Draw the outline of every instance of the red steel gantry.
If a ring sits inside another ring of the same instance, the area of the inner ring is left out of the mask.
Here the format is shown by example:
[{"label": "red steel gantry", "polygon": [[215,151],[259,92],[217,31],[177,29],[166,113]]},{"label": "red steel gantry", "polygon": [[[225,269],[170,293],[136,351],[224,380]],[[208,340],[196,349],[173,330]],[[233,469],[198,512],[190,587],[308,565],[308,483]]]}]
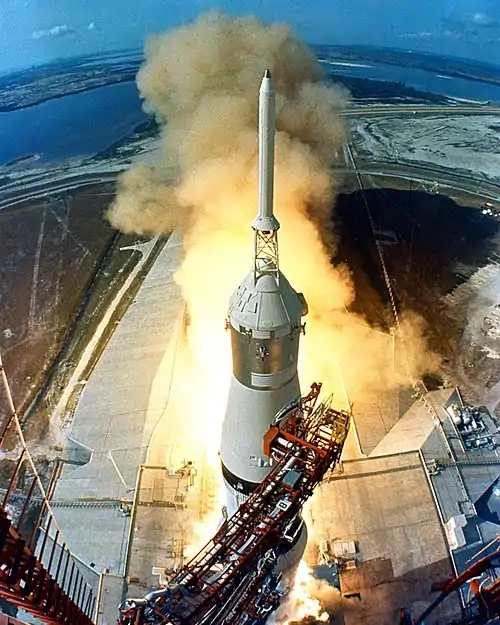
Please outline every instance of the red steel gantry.
[{"label": "red steel gantry", "polygon": [[281,598],[278,588],[279,576],[275,570],[280,550],[297,536],[301,522],[299,515],[303,505],[331,467],[339,461],[350,423],[350,414],[331,409],[331,400],[316,405],[322,384],[314,384],[309,394],[280,414],[264,437],[264,452],[274,461],[274,467],[258,488],[223,525],[207,544],[163,589],[151,592],[142,599],[129,599],[121,607],[121,624],[126,625],[139,625],[145,623],[181,625],[236,625],[265,623],[268,617],[278,606]]},{"label": "red steel gantry", "polygon": [[438,596],[419,618],[413,621],[407,609],[401,609],[400,625],[424,625],[440,604],[453,592],[468,584],[473,597],[464,608],[462,617],[454,621],[448,625],[491,625],[500,623],[500,579],[493,573],[500,565],[500,549],[497,548],[494,552],[476,561],[455,578],[448,579],[436,585],[435,589],[441,592]]},{"label": "red steel gantry", "polygon": [[[94,590],[85,580],[76,561],[64,542],[58,524],[51,511],[50,503],[53,480],[48,488],[40,476],[35,462],[29,453],[2,362],[0,357],[0,376],[3,381],[4,395],[0,397],[0,447],[5,463],[2,467],[2,472],[10,477],[5,488],[0,489],[0,597],[49,625],[92,625],[96,601]],[[15,460],[17,449],[20,453]]]}]

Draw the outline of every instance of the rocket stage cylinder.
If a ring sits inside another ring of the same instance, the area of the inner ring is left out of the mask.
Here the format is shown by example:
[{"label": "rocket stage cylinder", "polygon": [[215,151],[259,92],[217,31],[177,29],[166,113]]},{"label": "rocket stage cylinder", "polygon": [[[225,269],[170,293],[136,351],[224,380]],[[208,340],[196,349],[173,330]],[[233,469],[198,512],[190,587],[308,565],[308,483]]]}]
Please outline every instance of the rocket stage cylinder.
[{"label": "rocket stage cylinder", "polygon": [[270,71],[266,70],[263,77],[259,93],[259,207],[259,211],[252,225],[255,230],[271,231],[279,229],[279,223],[273,213],[274,177],[275,127],[275,94],[273,82]]},{"label": "rocket stage cylinder", "polygon": [[220,451],[223,475],[228,495],[228,512],[232,514],[266,476],[270,469],[270,460],[263,452],[263,437],[279,411],[301,395],[297,369],[302,315],[305,311],[305,303],[302,297],[294,291],[283,274],[279,273],[279,279],[272,275],[261,275],[255,284],[252,272],[234,294],[230,303],[229,328],[231,336],[233,371],[225,417],[223,424]]}]

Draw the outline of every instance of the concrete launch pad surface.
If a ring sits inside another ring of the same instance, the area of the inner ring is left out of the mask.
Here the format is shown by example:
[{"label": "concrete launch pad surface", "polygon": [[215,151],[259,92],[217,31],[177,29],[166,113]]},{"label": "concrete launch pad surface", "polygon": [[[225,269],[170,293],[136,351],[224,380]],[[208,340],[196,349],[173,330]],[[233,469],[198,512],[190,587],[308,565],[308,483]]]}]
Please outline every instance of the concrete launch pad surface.
[{"label": "concrete launch pad surface", "polygon": [[353,404],[357,431],[361,450],[364,455],[370,455],[379,442],[384,438],[401,416],[401,412],[398,391],[387,391],[383,393],[365,393],[359,397],[353,395],[349,396]]},{"label": "concrete launch pad surface", "polygon": [[201,523],[210,507],[210,503],[214,495],[214,485],[210,472],[200,464],[193,478],[186,472],[177,471],[177,475],[170,475],[167,467],[142,465],[141,466],[135,505],[132,520],[133,524],[127,571],[127,596],[144,596],[151,588],[159,587],[166,574],[171,574],[179,569],[206,541],[216,531],[216,526],[209,528],[207,536],[197,536],[196,528]]},{"label": "concrete launch pad surface", "polygon": [[[414,617],[419,616],[435,597],[431,591],[431,583],[452,577],[463,570],[478,551],[499,533],[493,516],[482,518],[476,513],[475,503],[485,492],[494,487],[500,473],[500,457],[496,449],[466,450],[455,426],[444,408],[455,393],[454,388],[424,393],[413,391],[414,402],[401,418],[394,420],[394,413],[384,414],[379,401],[371,401],[374,410],[353,411],[361,441],[372,446],[369,456],[355,455],[345,448],[342,463],[322,487],[314,506],[315,534],[319,540],[325,540],[330,557],[340,545],[355,543],[357,548],[356,567],[341,567],[339,577],[342,597],[349,600],[344,609],[344,625],[372,624],[382,625],[397,622],[399,607],[410,607]],[[433,618],[433,623],[446,623],[460,615],[458,595],[448,598]],[[373,447],[373,444],[392,420],[394,425]],[[463,534],[454,532],[453,522],[463,527]],[[368,430],[371,425],[375,429],[370,438]],[[386,401],[385,407],[388,412],[392,407]]]},{"label": "concrete launch pad surface", "polygon": [[[181,257],[180,237],[172,235],[142,284],[136,297],[117,327],[85,387],[76,410],[70,438],[89,456],[89,463],[78,467],[66,465],[55,491],[55,512],[70,549],[80,558],[98,571],[109,570],[111,574],[124,575],[127,547],[129,540],[130,513],[140,465],[145,461],[150,438],[168,402],[173,362],[183,310],[183,303],[179,288],[173,279]],[[114,606],[120,601],[113,598]]]},{"label": "concrete launch pad surface", "polygon": [[425,444],[435,427],[431,414],[424,408],[420,402],[415,402],[403,416],[398,420],[387,434],[370,452],[371,457],[385,456],[405,452],[419,450]]},{"label": "concrete launch pad surface", "polygon": [[[429,595],[432,582],[452,575],[446,542],[429,485],[418,452],[407,452],[402,454],[343,462],[343,472],[322,486],[315,509],[322,510],[317,525],[321,526],[321,536],[326,540],[353,540],[357,545],[360,560],[355,570],[343,570],[340,577],[341,592],[344,597],[354,597],[351,608],[344,613],[345,625],[392,625],[397,621],[399,608]],[[446,611],[455,606],[446,604]]]}]

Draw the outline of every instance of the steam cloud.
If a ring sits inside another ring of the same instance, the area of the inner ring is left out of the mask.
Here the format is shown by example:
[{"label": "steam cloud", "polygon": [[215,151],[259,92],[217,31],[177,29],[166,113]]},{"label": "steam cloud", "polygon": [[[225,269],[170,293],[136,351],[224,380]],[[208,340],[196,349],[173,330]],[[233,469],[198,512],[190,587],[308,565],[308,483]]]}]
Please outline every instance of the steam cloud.
[{"label": "steam cloud", "polygon": [[[155,116],[161,127],[159,157],[153,166],[138,164],[121,176],[117,196],[107,215],[111,223],[125,232],[160,234],[182,229],[186,256],[177,277],[190,313],[189,341],[196,358],[213,370],[215,354],[227,349],[218,332],[226,315],[229,296],[249,269],[253,243],[250,225],[257,211],[258,90],[264,69],[270,68],[275,82],[277,115],[275,190],[275,212],[282,226],[279,234],[281,267],[296,290],[304,292],[308,301],[307,334],[301,345],[301,379],[304,389],[313,380],[322,380],[331,391],[340,391],[339,365],[350,393],[395,384],[392,372],[391,337],[373,332],[362,318],[345,311],[355,296],[347,267],[333,267],[334,241],[331,232],[331,212],[339,182],[329,171],[334,154],[340,151],[348,133],[344,119],[339,114],[350,96],[342,86],[321,82],[321,70],[312,52],[283,25],[265,25],[252,17],[236,19],[212,12],[192,24],[150,39],[146,46],[146,59],[136,79],[147,111]],[[407,367],[416,376],[434,364],[424,345],[421,331],[412,323],[405,324],[412,330],[406,341]],[[220,371],[219,376],[229,380],[229,371]]]},{"label": "steam cloud", "polygon": [[277,610],[272,616],[270,621],[271,625],[314,625],[322,623],[328,623],[333,624],[338,622],[337,616],[356,609],[356,605],[351,601],[342,597],[338,589],[330,585],[326,581],[315,578],[312,571],[302,560],[298,567],[294,586],[289,594],[285,598]]}]

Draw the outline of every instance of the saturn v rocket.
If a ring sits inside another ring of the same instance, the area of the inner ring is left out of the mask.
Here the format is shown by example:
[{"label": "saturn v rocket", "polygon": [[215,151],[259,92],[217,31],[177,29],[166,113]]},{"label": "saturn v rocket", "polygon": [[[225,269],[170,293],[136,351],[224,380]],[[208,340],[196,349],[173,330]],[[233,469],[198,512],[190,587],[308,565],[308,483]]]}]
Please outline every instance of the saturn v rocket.
[{"label": "saturn v rocket", "polygon": [[230,300],[227,326],[231,335],[233,373],[222,431],[220,454],[223,477],[227,492],[227,509],[230,517],[242,502],[246,500],[270,471],[270,459],[263,454],[263,436],[279,412],[300,397],[300,391],[297,367],[300,334],[303,329],[301,318],[308,313],[304,296],[294,290],[279,268],[277,233],[280,225],[273,213],[275,116],[275,94],[270,70],[266,70],[261,85],[259,95],[259,212],[252,224],[255,240],[253,268],[233,294]]}]

